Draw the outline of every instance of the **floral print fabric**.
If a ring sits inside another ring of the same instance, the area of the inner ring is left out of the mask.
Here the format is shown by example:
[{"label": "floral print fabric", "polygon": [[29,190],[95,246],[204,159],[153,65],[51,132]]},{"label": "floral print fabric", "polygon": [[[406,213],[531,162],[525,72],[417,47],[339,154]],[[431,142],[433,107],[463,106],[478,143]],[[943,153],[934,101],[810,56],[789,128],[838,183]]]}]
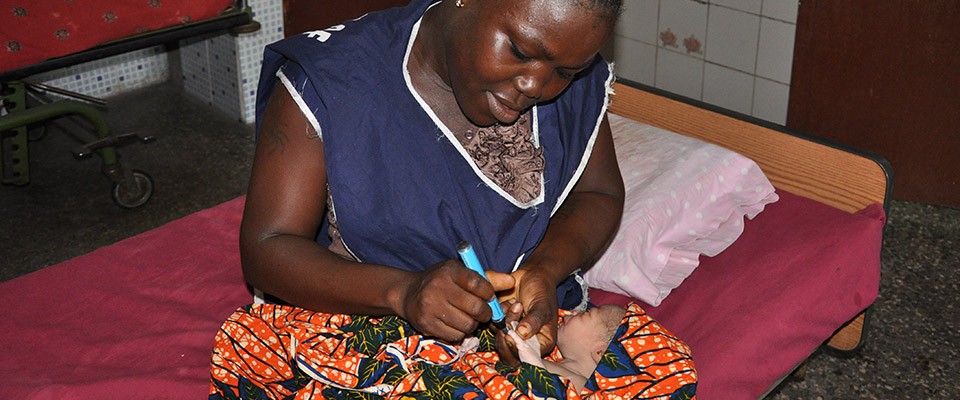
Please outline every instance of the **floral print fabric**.
[{"label": "floral print fabric", "polygon": [[[420,336],[406,321],[396,317],[377,318],[318,313],[284,305],[262,304],[240,308],[224,323],[216,337],[211,366],[210,399],[405,398],[520,399],[695,398],[696,374],[686,346],[653,321],[637,305],[631,305],[603,359],[583,390],[578,392],[566,379],[529,364],[514,369],[501,363],[494,349],[495,338],[490,330],[482,330],[458,347]],[[550,357],[556,359],[562,356],[555,351]]]}]

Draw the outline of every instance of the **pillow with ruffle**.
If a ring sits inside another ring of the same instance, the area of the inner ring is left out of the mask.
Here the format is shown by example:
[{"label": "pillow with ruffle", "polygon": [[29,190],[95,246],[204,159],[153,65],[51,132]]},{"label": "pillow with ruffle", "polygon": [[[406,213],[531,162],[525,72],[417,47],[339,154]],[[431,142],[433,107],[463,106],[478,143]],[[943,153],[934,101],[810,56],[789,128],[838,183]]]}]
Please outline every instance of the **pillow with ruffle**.
[{"label": "pillow with ruffle", "polygon": [[700,255],[714,256],[724,250],[739,237],[743,230],[743,217],[753,219],[765,206],[778,200],[773,186],[754,161],[728,149],[610,113],[609,117],[625,188],[625,205],[620,227],[610,246],[597,262],[583,274],[588,286],[629,296],[655,306],[698,267]]}]

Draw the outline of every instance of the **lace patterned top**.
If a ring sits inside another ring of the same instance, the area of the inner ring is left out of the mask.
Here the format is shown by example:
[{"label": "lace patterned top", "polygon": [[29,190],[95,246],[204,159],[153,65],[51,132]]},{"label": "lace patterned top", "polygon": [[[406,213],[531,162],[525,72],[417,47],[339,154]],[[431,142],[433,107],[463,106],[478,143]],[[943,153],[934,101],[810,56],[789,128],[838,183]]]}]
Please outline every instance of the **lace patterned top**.
[{"label": "lace patterned top", "polygon": [[540,181],[544,166],[543,149],[535,145],[532,139],[528,112],[520,117],[516,123],[510,126],[495,125],[468,132],[458,138],[482,172],[504,190],[522,203],[527,203],[540,196],[541,186]]}]

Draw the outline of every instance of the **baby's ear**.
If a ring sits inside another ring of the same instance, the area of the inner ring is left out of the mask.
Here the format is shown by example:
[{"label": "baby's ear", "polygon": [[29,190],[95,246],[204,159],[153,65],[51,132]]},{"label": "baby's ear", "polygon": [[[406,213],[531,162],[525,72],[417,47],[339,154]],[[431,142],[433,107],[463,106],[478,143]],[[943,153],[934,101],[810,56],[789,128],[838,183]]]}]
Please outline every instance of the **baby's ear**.
[{"label": "baby's ear", "polygon": [[606,350],[606,346],[604,344],[604,347],[598,350],[591,352],[591,359],[592,359],[594,363],[598,363],[602,359],[603,355]]}]

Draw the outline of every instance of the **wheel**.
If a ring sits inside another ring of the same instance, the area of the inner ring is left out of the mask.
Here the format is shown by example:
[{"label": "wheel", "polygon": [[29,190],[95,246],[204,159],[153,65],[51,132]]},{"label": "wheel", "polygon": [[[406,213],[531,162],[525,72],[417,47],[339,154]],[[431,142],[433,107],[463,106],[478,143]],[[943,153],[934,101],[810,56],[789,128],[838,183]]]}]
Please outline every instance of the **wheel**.
[{"label": "wheel", "polygon": [[131,173],[135,190],[130,190],[120,183],[115,183],[112,192],[112,198],[115,204],[122,208],[131,209],[139,207],[147,203],[153,193],[153,181],[151,177],[143,171],[137,170],[132,170]]}]

